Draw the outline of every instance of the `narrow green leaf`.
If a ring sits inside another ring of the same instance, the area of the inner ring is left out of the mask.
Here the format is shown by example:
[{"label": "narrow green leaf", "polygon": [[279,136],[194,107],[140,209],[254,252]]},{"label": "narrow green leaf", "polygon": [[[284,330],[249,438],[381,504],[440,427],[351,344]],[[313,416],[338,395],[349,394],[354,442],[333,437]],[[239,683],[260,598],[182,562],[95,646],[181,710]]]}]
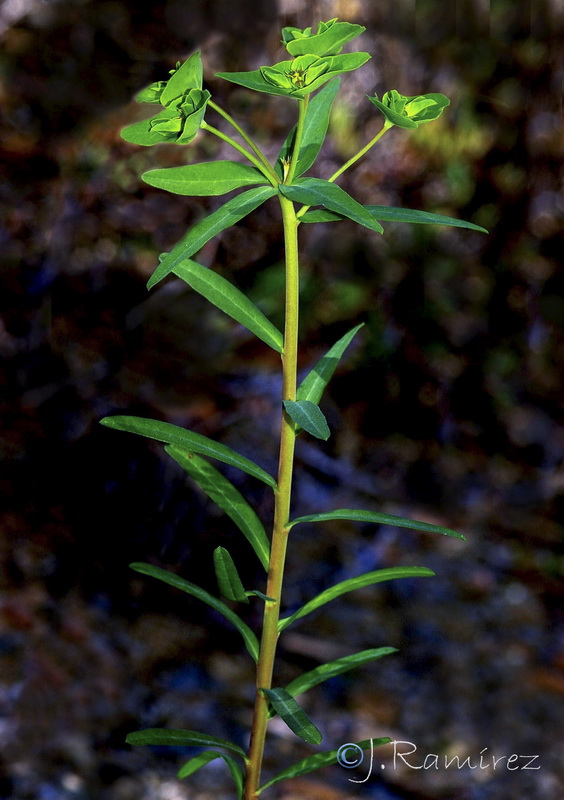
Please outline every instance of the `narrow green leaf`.
[{"label": "narrow green leaf", "polygon": [[[317,770],[323,767],[330,766],[338,763],[340,749],[315,754],[303,759],[279,773],[274,777],[260,787],[259,793],[281,781],[291,779]],[[381,737],[362,741],[355,743],[360,749],[365,750],[375,747],[387,744],[392,741],[390,737]]]},{"label": "narrow green leaf", "polygon": [[282,688],[274,688],[270,689],[261,689],[273,708],[293,732],[299,737],[309,744],[319,744],[323,738],[321,733],[309,718],[306,713],[298,704],[292,696]]},{"label": "narrow green leaf", "polygon": [[245,592],[247,596],[255,596],[261,599],[265,602],[276,602],[276,599],[268,596],[262,592],[258,590],[253,590]]},{"label": "narrow green leaf", "polygon": [[[193,596],[205,603],[224,616],[239,632],[243,638],[247,649],[254,661],[258,662],[259,646],[258,640],[254,633],[239,616],[224,603],[200,587],[166,570],[146,563],[136,562],[129,566],[137,572],[153,577]],[[214,745],[220,742],[213,740],[201,742],[202,745]],[[142,744],[144,742],[129,742]],[[161,742],[165,745],[169,742]],[[149,744],[153,742],[145,742]]]},{"label": "narrow green leaf", "polygon": [[210,240],[217,234],[230,227],[253,211],[277,192],[272,186],[261,186],[242,193],[233,198],[209,215],[197,222],[178,243],[171,252],[167,253],[147,283],[147,288],[151,288],[173,271],[185,258],[189,258],[195,254]]},{"label": "narrow green leaf", "polygon": [[333,511],[304,516],[291,521],[289,527],[301,523],[319,522],[338,519],[372,523],[408,528],[414,530],[445,535],[464,540],[464,536],[458,532],[442,526],[383,513],[357,509],[338,509]]},{"label": "narrow green leaf", "polygon": [[248,603],[249,601],[243,585],[240,579],[237,569],[229,552],[224,547],[219,547],[214,550],[214,566],[220,592],[223,596],[232,601]]},{"label": "narrow green leaf", "polygon": [[319,205],[350,219],[374,231],[382,233],[383,228],[369,213],[364,207],[350,196],[340,187],[333,183],[318,178],[300,178],[292,185],[280,184],[279,191],[290,199],[306,205],[315,206]]},{"label": "narrow green leaf", "polygon": [[147,729],[131,733],[125,738],[128,744],[140,746],[149,745],[156,745],[161,746],[165,745],[176,746],[218,746],[231,751],[245,759],[245,753],[242,748],[229,741],[220,738],[190,730],[176,729],[167,729],[155,728],[153,729]]},{"label": "narrow green leaf", "polygon": [[297,400],[302,401],[310,401],[318,405],[325,388],[333,375],[341,357],[348,346],[358,331],[362,328],[364,323],[361,323],[347,333],[333,345],[330,349],[315,365],[300,385],[297,391]]},{"label": "narrow green leaf", "polygon": [[[373,205],[363,206],[374,219],[384,222],[397,222],[427,224],[436,224],[464,228],[481,232],[488,233],[486,229],[473,223],[459,219],[414,209]],[[321,210],[308,210],[301,218],[301,222],[308,223],[338,221],[344,219],[343,215],[323,209]]]},{"label": "narrow green leaf", "polygon": [[189,760],[178,772],[177,777],[181,779],[189,777],[201,768],[215,759],[220,758],[224,761],[228,768],[234,781],[237,795],[237,800],[242,800],[244,783],[244,774],[240,765],[232,756],[214,751],[206,751]]},{"label": "narrow green leaf", "polygon": [[408,209],[373,205],[369,205],[365,208],[375,219],[384,221],[426,224],[438,224],[448,226],[464,228],[481,232],[488,233],[486,229],[473,223],[469,222],[463,220],[429,212],[413,209]]},{"label": "narrow green leaf", "polygon": [[340,596],[351,591],[389,580],[402,578],[425,577],[432,577],[435,573],[425,567],[392,567],[370,572],[339,583],[327,589],[308,602],[289,617],[281,619],[278,625],[279,633],[294,622]]},{"label": "narrow green leaf", "polygon": [[[298,177],[307,171],[313,165],[324,142],[328,127],[332,105],[340,86],[340,79],[334,79],[310,99],[306,113],[301,146],[295,176]],[[296,127],[294,126],[287,138],[278,156],[277,165],[291,156]],[[278,176],[282,177],[281,169]]]},{"label": "narrow green leaf", "polygon": [[219,160],[182,166],[151,170],[141,175],[142,179],[149,185],[177,194],[189,196],[212,196],[221,195],[244,186],[263,184],[267,183],[262,173],[254,167],[226,160]]},{"label": "narrow green leaf", "polygon": [[189,777],[197,771],[212,761],[215,760],[221,756],[221,754],[215,751],[205,751],[194,757],[184,764],[182,768],[178,771],[177,776],[180,779]]},{"label": "narrow green leaf", "polygon": [[324,415],[316,404],[308,400],[301,400],[299,401],[284,401],[284,406],[286,411],[291,418],[298,426],[317,438],[324,440],[328,439],[331,434]]},{"label": "narrow green leaf", "polygon": [[313,687],[336,676],[367,663],[398,651],[393,647],[381,647],[383,648],[369,649],[353,654],[319,666],[295,679],[285,687],[287,692],[293,697],[297,697]]},{"label": "narrow green leaf", "polygon": [[183,259],[173,269],[174,274],[184,280],[188,285],[229,316],[245,327],[260,339],[279,353],[283,353],[283,337],[279,330],[273,325],[249,298],[227,280],[220,275],[190,259]]},{"label": "narrow green leaf", "polygon": [[225,445],[216,442],[202,435],[184,429],[172,424],[160,421],[124,415],[118,415],[104,418],[99,422],[106,427],[136,434],[168,444],[176,445],[186,450],[210,457],[237,468],[250,475],[260,480],[272,488],[276,489],[276,481],[260,467],[251,461]]},{"label": "narrow green leaf", "polygon": [[270,546],[264,527],[256,514],[240,493],[222,474],[206,461],[197,455],[168,444],[165,449],[170,456],[182,466],[211,499],[228,515],[239,528],[251,545],[265,570],[269,570]]}]

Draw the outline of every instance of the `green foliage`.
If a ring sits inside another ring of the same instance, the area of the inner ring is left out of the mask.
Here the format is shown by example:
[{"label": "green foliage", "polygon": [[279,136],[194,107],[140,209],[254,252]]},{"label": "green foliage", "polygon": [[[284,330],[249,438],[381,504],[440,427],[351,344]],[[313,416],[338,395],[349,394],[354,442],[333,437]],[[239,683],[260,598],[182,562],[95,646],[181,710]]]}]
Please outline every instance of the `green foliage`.
[{"label": "green foliage", "polygon": [[325,590],[304,605],[290,616],[279,620],[278,628],[280,633],[296,621],[300,619],[346,593],[378,583],[401,578],[426,577],[432,577],[436,573],[424,567],[392,567],[370,572],[339,583]]},{"label": "green foliage", "polygon": [[[216,196],[238,192],[217,209],[194,224],[171,251],[163,255],[147,285],[149,289],[172,273],[280,355],[282,367],[279,471],[277,481],[253,461],[222,444],[169,423],[119,415],[101,420],[106,427],[137,434],[165,444],[165,450],[244,535],[268,576],[264,589],[245,590],[231,554],[222,546],[214,547],[213,562],[220,595],[231,603],[247,603],[251,595],[262,600],[263,626],[259,635],[219,597],[173,573],[150,564],[134,563],[131,568],[197,598],[227,619],[239,633],[257,669],[255,702],[249,751],[222,739],[192,731],[152,729],[129,734],[129,744],[214,748],[194,755],[179,771],[179,777],[188,777],[215,759],[222,759],[230,772],[238,800],[251,800],[276,783],[338,762],[337,749],[307,756],[260,786],[260,774],[269,717],[276,714],[308,745],[319,745],[322,735],[294,698],[325,681],[394,652],[392,647],[373,647],[313,668],[281,688],[271,687],[278,637],[287,627],[344,594],[390,580],[431,576],[435,573],[424,567],[400,566],[377,570],[338,583],[317,595],[288,616],[280,618],[286,549],[294,525],[338,520],[396,526],[463,539],[463,535],[439,525],[362,509],[339,509],[290,518],[295,439],[302,430],[324,441],[330,436],[327,422],[318,404],[343,355],[362,325],[356,325],[336,342],[297,386],[298,353],[299,261],[298,229],[301,224],[349,219],[372,232],[383,233],[382,222],[446,225],[484,232],[479,225],[425,211],[361,204],[336,184],[336,180],[371,149],[394,126],[412,131],[438,118],[450,101],[438,92],[406,97],[395,90],[368,99],[384,116],[384,124],[374,137],[331,176],[302,177],[314,166],[325,141],[341,76],[363,66],[371,56],[363,52],[342,53],[343,47],[363,32],[362,26],[334,19],[303,29],[288,26],[282,30],[282,43],[291,58],[247,72],[221,72],[216,76],[248,89],[295,101],[296,120],[279,148],[279,156],[272,164],[252,137],[203,88],[203,68],[199,51],[172,70],[169,79],[157,81],[137,94],[138,102],[159,107],[151,118],[128,126],[121,133],[125,140],[143,147],[161,143],[188,144],[199,132],[217,137],[233,149],[237,160],[218,160],[150,170],[141,176],[148,185],[184,196]],[[280,207],[285,244],[284,335],[259,308],[229,280],[192,259],[206,243],[273,198]],[[274,491],[274,508],[271,538],[247,499],[206,458],[212,458],[260,480]],[[234,130],[238,140],[203,120],[208,108]],[[390,741],[386,736],[358,743],[361,750]],[[236,758],[244,759],[244,770]]]},{"label": "green foliage", "polygon": [[338,509],[333,511],[309,515],[292,520],[289,524],[290,528],[296,524],[337,520],[347,520],[366,523],[374,523],[407,528],[424,532],[437,533],[464,540],[464,535],[442,526],[383,513],[357,509]]},{"label": "green foliage", "polygon": [[403,128],[410,129],[416,128],[421,124],[435,120],[440,116],[445,107],[450,104],[450,100],[440,93],[432,93],[416,96],[404,96],[395,90],[391,90],[383,95],[380,101],[377,96],[369,97],[370,101],[384,114],[386,127],[396,125]]},{"label": "green foliage", "polygon": [[248,598],[238,573],[237,569],[229,552],[224,547],[218,547],[214,552],[214,566],[220,592],[226,599],[238,602],[249,603]]},{"label": "green foliage", "polygon": [[[442,225],[464,228],[480,232],[487,233],[486,229],[478,225],[462,220],[437,214],[414,209],[408,209],[374,205],[365,205],[364,209],[378,221]],[[338,221],[346,218],[345,216],[331,211],[323,210],[308,210],[301,218],[302,222],[309,223]]]},{"label": "green foliage", "polygon": [[396,648],[390,647],[383,647],[362,651],[319,666],[295,679],[284,688],[291,696],[296,697],[302,694],[311,688],[336,676],[355,668],[387,655],[397,652]]},{"label": "green foliage", "polygon": [[147,729],[131,733],[126,738],[126,742],[133,745],[141,745],[174,746],[184,747],[189,746],[209,746],[222,747],[244,758],[245,754],[242,748],[226,740],[216,737],[190,730],[174,729]]},{"label": "green foliage", "polygon": [[191,477],[203,490],[234,522],[248,540],[264,568],[268,572],[269,565],[270,547],[264,527],[254,511],[234,486],[220,473],[206,461],[197,455],[186,451],[172,445],[167,445],[165,450]]},{"label": "green foliage", "polygon": [[384,232],[382,226],[370,215],[364,207],[338,186],[328,181],[314,178],[301,178],[291,185],[280,184],[280,192],[290,199],[309,206],[320,206],[352,220],[363,226],[380,233]]},{"label": "green foliage", "polygon": [[306,97],[325,83],[338,75],[358,69],[370,59],[369,53],[354,53],[348,54],[322,57],[312,54],[300,55],[293,59],[280,62],[274,65],[246,72],[217,73],[218,77],[259,92],[302,99]]},{"label": "green foliage", "polygon": [[228,281],[220,275],[190,259],[183,259],[173,269],[174,274],[183,280],[191,287],[219,309],[238,322],[279,353],[283,353],[283,335],[245,295]]},{"label": "green foliage", "polygon": [[[130,565],[131,569],[162,581],[202,601],[229,620],[242,636],[247,650],[255,662],[258,661],[259,645],[257,637],[244,621],[224,603],[200,587],[164,569],[145,563],[135,562]],[[214,742],[207,742],[208,745]]]},{"label": "green foliage", "polygon": [[[338,750],[333,750],[316,754],[305,758],[284,770],[260,787],[259,793],[281,781],[286,780],[304,775],[326,766],[330,766],[337,763],[338,759]],[[382,737],[374,739],[361,741],[353,744],[363,750],[387,744],[392,740],[388,737]]]},{"label": "green foliage", "polygon": [[324,390],[335,371],[340,359],[358,331],[363,327],[363,323],[354,328],[346,334],[334,345],[330,349],[316,364],[299,386],[297,392],[297,397],[298,401],[309,401],[315,404],[319,403]]},{"label": "green foliage", "polygon": [[202,90],[203,71],[200,53],[196,52],[181,66],[177,64],[177,69],[172,71],[172,77],[167,81],[158,81],[137,94],[136,101],[143,103],[159,103],[164,107],[158,114],[151,118],[126,127],[121,134],[124,139],[130,143],[147,146],[163,142],[181,144],[187,144],[193,140],[201,126],[208,102],[211,97],[210,92]]},{"label": "green foliage", "polygon": [[151,170],[144,173],[141,177],[147,184],[176,194],[188,196],[209,196],[222,195],[239,188],[246,186],[266,183],[264,176],[259,170],[254,167],[230,161],[216,161],[162,169]]},{"label": "green foliage", "polygon": [[194,225],[172,251],[164,256],[147,284],[147,289],[151,288],[168,275],[186,259],[197,253],[208,241],[252,212],[268,199],[276,194],[276,190],[269,186],[262,186],[247,191],[233,198]]},{"label": "green foliage", "polygon": [[366,31],[364,27],[346,22],[339,22],[337,18],[325,22],[319,22],[317,33],[313,35],[311,27],[301,30],[295,27],[287,27],[282,30],[282,40],[289,53],[294,56],[313,54],[320,56],[328,56],[340,53],[344,44]]},{"label": "green foliage", "polygon": [[330,435],[330,431],[324,415],[316,404],[308,400],[304,400],[294,401],[286,400],[282,403],[287,413],[298,426],[315,437],[326,441]]},{"label": "green foliage", "polygon": [[252,476],[257,478],[274,489],[276,488],[276,481],[258,465],[226,446],[200,434],[183,429],[169,423],[132,416],[115,415],[117,416],[103,418],[100,423],[109,428],[137,434],[168,444],[177,446],[189,452],[211,457],[231,466],[235,467]]},{"label": "green foliage", "polygon": [[244,781],[244,773],[242,768],[238,762],[232,757],[226,754],[214,751],[205,751],[187,762],[178,772],[178,778],[182,779],[189,777],[202,767],[214,760],[221,758],[227,766],[232,777],[235,785],[237,800],[241,800],[243,795]]},{"label": "green foliage", "polygon": [[[302,138],[295,177],[299,177],[313,165],[324,142],[327,133],[333,101],[340,87],[340,80],[336,79],[331,81],[310,100],[305,115]],[[279,177],[284,178],[282,166],[290,160],[294,145],[297,126],[294,126],[288,135],[279,154],[275,168]]]},{"label": "green foliage", "polygon": [[304,710],[300,707],[294,698],[283,688],[274,688],[272,689],[261,689],[262,693],[266,696],[274,711],[280,716],[290,729],[295,734],[309,744],[320,744],[323,738],[321,733],[311,721]]}]

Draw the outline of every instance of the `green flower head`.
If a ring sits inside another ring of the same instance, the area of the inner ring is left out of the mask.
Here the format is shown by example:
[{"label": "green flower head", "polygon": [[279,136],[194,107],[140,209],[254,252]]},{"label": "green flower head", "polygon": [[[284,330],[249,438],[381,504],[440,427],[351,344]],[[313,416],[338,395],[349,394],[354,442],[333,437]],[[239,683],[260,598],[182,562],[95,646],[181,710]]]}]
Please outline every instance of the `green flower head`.
[{"label": "green flower head", "polygon": [[287,27],[282,30],[282,41],[289,53],[293,56],[309,55],[330,56],[340,53],[344,44],[359,35],[366,29],[362,26],[346,22],[339,22],[337,18],[324,22],[320,22],[316,33],[312,35],[312,28],[300,29],[293,27]]},{"label": "green flower head", "polygon": [[298,56],[294,59],[280,62],[272,66],[266,66],[254,71],[235,73],[217,73],[219,77],[254,90],[276,95],[288,96],[302,99],[331,79],[343,73],[357,69],[370,59],[369,53],[356,53],[322,57],[311,54]]},{"label": "green flower head", "polygon": [[290,93],[307,89],[310,85],[329,70],[329,59],[323,58],[313,55],[306,55],[295,58],[292,62],[285,61],[271,67],[264,67],[259,70],[266,81],[276,87],[286,90]]},{"label": "green flower head", "polygon": [[370,101],[382,112],[386,120],[385,125],[389,127],[396,125],[403,128],[410,129],[416,128],[421,124],[432,121],[439,117],[445,107],[450,104],[450,100],[444,95],[437,93],[432,93],[416,96],[404,96],[395,90],[391,90],[383,95],[380,101],[377,96],[369,97]]},{"label": "green flower head", "polygon": [[128,126],[122,130],[121,135],[126,141],[136,144],[148,146],[162,142],[170,142],[180,144],[187,144],[194,138],[200,127],[205,113],[206,106],[211,96],[208,91],[202,90],[203,72],[200,53],[196,52],[183,64],[177,63],[168,80],[154,83],[137,94],[136,101],[146,103],[159,103],[165,108],[150,119]]},{"label": "green flower head", "polygon": [[183,96],[179,98],[158,115],[148,121],[150,133],[159,137],[160,141],[181,144],[187,144],[194,138],[200,127],[208,100],[211,96],[209,92],[196,89],[191,89]]}]

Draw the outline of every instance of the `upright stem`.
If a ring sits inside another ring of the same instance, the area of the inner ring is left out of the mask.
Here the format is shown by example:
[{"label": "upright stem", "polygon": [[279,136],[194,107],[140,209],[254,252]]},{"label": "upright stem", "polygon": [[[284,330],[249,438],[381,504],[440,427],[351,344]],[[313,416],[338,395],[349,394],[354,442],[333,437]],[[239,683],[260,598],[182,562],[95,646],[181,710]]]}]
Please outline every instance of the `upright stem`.
[{"label": "upright stem", "polygon": [[[276,494],[270,564],[266,593],[273,600],[265,603],[262,637],[257,670],[256,695],[246,776],[244,800],[257,800],[268,718],[268,703],[261,689],[271,688],[278,633],[278,626],[289,522],[295,440],[295,426],[284,410],[282,416],[279,460],[278,483]],[[296,400],[299,293],[299,267],[297,233],[298,224],[293,203],[280,194],[279,198],[284,228],[286,279],[284,352],[282,356],[283,372],[283,400]]]}]

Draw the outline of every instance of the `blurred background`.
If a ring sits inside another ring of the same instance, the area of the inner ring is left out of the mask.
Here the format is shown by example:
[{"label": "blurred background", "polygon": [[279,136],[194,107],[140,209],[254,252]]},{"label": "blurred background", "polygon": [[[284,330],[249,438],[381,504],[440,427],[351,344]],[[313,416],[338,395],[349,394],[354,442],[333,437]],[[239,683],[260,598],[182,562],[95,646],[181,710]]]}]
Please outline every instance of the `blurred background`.
[{"label": "blurred background", "polygon": [[[452,103],[439,120],[412,133],[395,129],[339,182],[361,202],[418,208],[468,219],[489,229],[490,235],[456,229],[388,224],[382,237],[345,222],[302,228],[303,270],[300,368],[304,371],[352,325],[365,322],[321,402],[333,432],[326,444],[304,437],[298,443],[294,508],[301,514],[341,507],[365,507],[436,522],[465,532],[466,542],[344,522],[294,529],[285,598],[291,610],[332,583],[382,566],[423,565],[436,570],[436,579],[388,583],[343,597],[289,631],[279,650],[278,685],[323,662],[368,647],[395,646],[399,653],[313,689],[303,699],[329,750],[349,741],[386,735],[418,747],[409,763],[421,766],[426,754],[440,754],[439,769],[414,769],[382,750],[367,781],[368,763],[351,772],[337,766],[294,781],[270,796],[327,800],[350,798],[444,800],[560,800],[563,792],[564,647],[563,582],[564,440],[562,399],[564,354],[562,51],[564,4],[559,0],[320,0],[306,4],[293,0],[163,0],[142,6],[123,0],[5,0],[0,7],[1,212],[0,423],[2,430],[0,541],[0,797],[16,800],[183,800],[231,797],[228,776],[216,761],[186,784],[174,777],[191,752],[127,747],[124,735],[140,727],[186,727],[246,743],[254,678],[238,637],[206,607],[127,569],[130,561],[151,561],[215,591],[211,552],[220,543],[234,552],[247,586],[262,588],[251,552],[233,527],[154,444],[98,425],[104,415],[130,413],[172,422],[221,440],[275,471],[281,381],[277,356],[175,279],[147,293],[145,283],[163,252],[224,198],[181,198],[150,188],[138,178],[144,169],[231,155],[213,139],[201,135],[190,147],[136,148],[119,139],[119,128],[145,115],[129,98],[201,48],[207,89],[275,156],[294,118],[294,104],[216,80],[215,71],[252,69],[281,60],[280,27],[338,18],[367,26],[354,48],[372,52],[372,62],[342,80],[327,145],[312,174],[327,177],[375,133],[382,122],[365,94],[444,92]],[[276,324],[282,321],[283,247],[277,205],[272,201],[207,245],[199,259],[243,288]],[[264,769],[270,774],[312,752],[275,723]],[[226,471],[268,524],[272,508],[269,490],[249,477]],[[444,755],[480,765],[444,769]],[[259,601],[243,612],[249,624],[259,624]],[[507,757],[538,755],[530,770]]]}]

